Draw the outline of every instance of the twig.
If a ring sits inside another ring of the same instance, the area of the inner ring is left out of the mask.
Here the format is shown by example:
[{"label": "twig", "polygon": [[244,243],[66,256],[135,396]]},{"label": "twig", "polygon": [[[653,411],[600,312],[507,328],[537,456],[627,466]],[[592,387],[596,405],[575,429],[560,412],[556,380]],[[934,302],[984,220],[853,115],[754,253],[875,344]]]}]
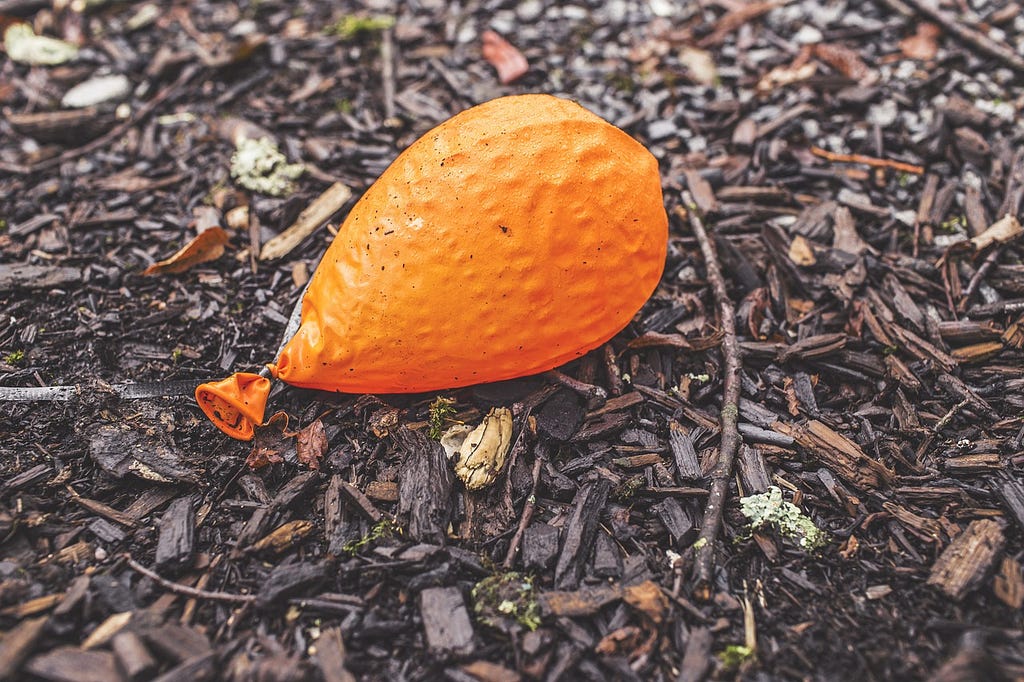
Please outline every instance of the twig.
[{"label": "twig", "polygon": [[129,554],[125,554],[124,558],[130,568],[152,580],[173,593],[193,598],[241,604],[248,604],[256,601],[256,595],[245,595],[221,592],[212,592],[187,586],[164,578],[154,571],[139,564]]},{"label": "twig", "polygon": [[50,169],[103,147],[115,140],[123,136],[125,132],[147,117],[155,109],[186,84],[201,70],[200,66],[194,64],[185,67],[176,80],[160,91],[137,111],[135,115],[113,128],[102,136],[80,147],[68,150],[55,157],[50,158],[29,166],[14,164],[0,163],[0,170],[21,175],[25,175]]},{"label": "twig", "polygon": [[859,154],[845,154],[832,152],[812,145],[809,150],[815,155],[833,162],[864,164],[873,167],[887,168],[916,175],[922,175],[925,171],[922,166]]},{"label": "twig", "polygon": [[979,31],[967,25],[960,19],[936,7],[928,0],[882,0],[887,6],[901,13],[907,14],[909,10],[925,16],[939,24],[946,31],[985,54],[998,59],[1016,71],[1024,72],[1024,60],[1009,47],[993,40]]},{"label": "twig", "polygon": [[382,87],[384,98],[384,111],[386,120],[396,117],[396,107],[395,103],[396,91],[396,85],[394,61],[394,42],[392,29],[386,29],[383,33],[380,47]]},{"label": "twig", "polygon": [[710,599],[716,542],[721,526],[724,506],[735,458],[740,442],[738,427],[738,406],[740,395],[741,356],[735,329],[735,308],[728,295],[713,239],[708,234],[691,195],[685,190],[681,197],[686,208],[677,207],[677,212],[686,216],[701,249],[709,282],[717,305],[723,335],[721,350],[724,359],[723,398],[720,420],[721,435],[718,460],[712,473],[712,483],[698,538],[694,545],[695,556],[694,575],[696,580],[695,593],[701,599]]},{"label": "twig", "polygon": [[988,255],[971,278],[967,287],[962,294],[961,299],[957,307],[957,312],[962,313],[965,311],[970,300],[984,279],[996,264],[1001,254],[1001,249],[996,249],[991,252]]},{"label": "twig", "polygon": [[518,527],[511,541],[503,564],[505,569],[510,569],[521,544],[524,533],[531,520],[536,507],[536,495],[542,467],[546,457],[542,448],[538,448],[532,472],[533,482],[531,492],[526,500]]},{"label": "twig", "polygon": [[546,377],[567,388],[582,395],[589,400],[593,400],[597,402],[602,403],[607,400],[608,394],[606,390],[599,386],[583,382],[557,370],[550,370],[544,373]]}]

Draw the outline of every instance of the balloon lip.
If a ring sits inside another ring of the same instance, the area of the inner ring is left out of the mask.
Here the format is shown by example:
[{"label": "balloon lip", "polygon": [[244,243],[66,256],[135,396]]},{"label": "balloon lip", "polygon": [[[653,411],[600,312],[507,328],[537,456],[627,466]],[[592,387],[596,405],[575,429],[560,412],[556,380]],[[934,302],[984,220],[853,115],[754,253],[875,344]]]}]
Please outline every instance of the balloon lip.
[{"label": "balloon lip", "polygon": [[237,373],[221,381],[203,383],[195,389],[195,399],[200,408],[211,422],[224,433],[235,439],[249,441],[254,437],[256,426],[262,424],[266,404],[270,389],[270,380],[257,374],[245,373]]}]

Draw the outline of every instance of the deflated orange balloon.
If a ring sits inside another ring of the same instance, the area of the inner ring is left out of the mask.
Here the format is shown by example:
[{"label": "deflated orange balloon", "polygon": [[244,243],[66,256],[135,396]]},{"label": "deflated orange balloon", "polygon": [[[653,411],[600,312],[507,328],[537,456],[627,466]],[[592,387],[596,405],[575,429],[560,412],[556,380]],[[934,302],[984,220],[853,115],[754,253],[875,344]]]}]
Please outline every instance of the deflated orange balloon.
[{"label": "deflated orange balloon", "polygon": [[[667,241],[667,222],[656,159],[632,137],[571,101],[545,95],[504,97],[466,110],[432,130],[406,149],[357,202],[313,275],[302,302],[301,326],[270,368],[273,376],[298,387],[353,393],[423,392],[519,377],[555,368],[606,342],[628,323],[654,290],[663,271]],[[260,421],[270,383],[245,373],[219,383],[201,385],[195,393],[200,406],[223,431],[237,438],[251,438],[253,424]]]}]

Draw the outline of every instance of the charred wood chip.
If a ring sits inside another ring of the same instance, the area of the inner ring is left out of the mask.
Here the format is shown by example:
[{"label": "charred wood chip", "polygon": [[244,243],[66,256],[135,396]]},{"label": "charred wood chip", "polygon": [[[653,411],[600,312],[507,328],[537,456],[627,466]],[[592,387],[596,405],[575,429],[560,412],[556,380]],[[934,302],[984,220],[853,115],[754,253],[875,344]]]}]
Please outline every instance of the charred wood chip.
[{"label": "charred wood chip", "polygon": [[593,573],[597,578],[611,578],[618,579],[622,577],[623,570],[622,557],[617,544],[607,533],[599,532],[595,541]]},{"label": "charred wood chip", "polygon": [[472,653],[475,648],[474,641],[474,631],[460,590],[456,587],[437,587],[427,589],[420,593],[420,612],[428,646],[433,651],[446,654],[465,655]]},{"label": "charred wood chip", "polygon": [[584,418],[586,411],[575,393],[563,388],[550,397],[540,408],[536,413],[538,431],[547,437],[557,442],[564,442],[569,440],[576,432]]},{"label": "charred wood chip", "polygon": [[411,539],[445,545],[452,506],[451,497],[454,480],[454,474],[440,444],[427,438],[424,434],[412,431],[403,426],[391,432],[403,456],[403,465],[400,472],[398,514],[408,517],[408,529]]},{"label": "charred wood chip", "polygon": [[1024,529],[1024,485],[1019,479],[1008,477],[998,483],[996,487],[996,491],[1004,506],[1021,529]]},{"label": "charred wood chip", "polygon": [[330,573],[330,565],[326,562],[314,563],[304,562],[276,566],[261,585],[257,595],[257,605],[265,609],[275,607],[284,600],[294,596],[309,594],[326,581]]},{"label": "charred wood chip", "polygon": [[690,435],[677,421],[672,421],[669,426],[669,444],[676,466],[676,474],[682,482],[702,479],[702,474],[699,461]]},{"label": "charred wood chip", "polygon": [[589,558],[597,532],[600,515],[603,511],[611,488],[611,483],[604,479],[599,479],[586,485],[577,492],[572,512],[565,527],[560,553],[555,570],[555,586],[560,589],[571,589],[577,585],[583,574],[584,564]]},{"label": "charred wood chip", "polygon": [[748,495],[766,492],[771,485],[771,481],[764,458],[759,449],[741,443],[738,454],[737,466],[744,488]]},{"label": "charred wood chip", "polygon": [[319,483],[320,478],[318,471],[308,471],[293,476],[285,483],[274,497],[273,504],[279,508],[287,508],[304,503],[308,504],[308,498]]},{"label": "charred wood chip", "polygon": [[83,651],[73,646],[62,646],[30,659],[25,666],[25,671],[33,676],[54,682],[108,682],[120,680],[121,677],[114,654],[108,651],[93,650]]},{"label": "charred wood chip", "polygon": [[695,539],[697,528],[691,514],[674,498],[666,498],[654,504],[652,508],[672,539],[676,547],[680,548],[689,544]]},{"label": "charred wood chip", "polygon": [[126,629],[115,635],[111,641],[111,647],[121,668],[129,680],[139,680],[150,675],[157,668],[157,662],[150,653],[141,637],[136,633]]},{"label": "charred wood chip", "polygon": [[191,497],[186,496],[174,500],[167,508],[159,524],[159,533],[155,557],[156,568],[174,573],[191,567],[195,553],[195,531],[196,519]]},{"label": "charred wood chip", "polygon": [[141,634],[153,649],[174,662],[179,663],[205,655],[213,650],[207,637],[196,629],[172,623],[168,623],[157,627],[143,630]]},{"label": "charred wood chip", "polygon": [[554,558],[558,554],[559,538],[559,530],[545,523],[534,523],[527,527],[523,535],[521,555],[524,569],[542,571],[549,569],[554,562]]}]

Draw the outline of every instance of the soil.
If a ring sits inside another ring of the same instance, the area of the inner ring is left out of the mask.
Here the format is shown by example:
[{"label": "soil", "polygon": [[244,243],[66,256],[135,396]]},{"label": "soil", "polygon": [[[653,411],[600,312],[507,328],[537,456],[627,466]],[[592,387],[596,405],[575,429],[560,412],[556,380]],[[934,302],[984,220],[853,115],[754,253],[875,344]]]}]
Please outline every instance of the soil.
[{"label": "soil", "polygon": [[[0,387],[73,386],[64,400],[0,402],[0,679],[651,680],[1024,679],[1022,602],[1024,273],[1018,217],[1024,191],[1023,22],[1016,2],[606,2],[302,2],[55,3],[0,0],[0,26],[19,24],[78,46],[77,58],[51,67],[15,62],[10,43],[0,60]],[[196,384],[269,362],[300,290],[349,207],[400,151],[437,123],[478,102],[523,91],[568,96],[637,137],[659,158],[670,224],[669,255],[660,287],[630,325],[602,349],[544,376],[425,395],[355,396],[278,388],[254,443],[231,440],[212,427],[188,395]],[[496,406],[514,414],[510,460],[492,487],[467,492],[431,432],[461,422],[475,426]],[[710,583],[700,584],[699,537],[718,461],[723,415],[737,410],[742,441],[731,473]],[[239,137],[266,137],[304,171],[280,197],[248,188],[229,172]],[[723,328],[692,219],[711,232],[732,301],[742,365],[738,406],[725,404]],[[291,251],[261,260],[261,248],[336,182],[353,193]],[[225,253],[175,274],[143,274],[213,225],[227,232]],[[480,48],[487,28],[519,48],[530,70],[505,85]],[[71,87],[98,76],[124,76],[128,85],[83,109],[61,105]],[[753,527],[743,512],[775,493],[777,520]],[[821,542],[785,530],[797,516],[821,529]],[[126,399],[124,385],[161,395]]]}]

